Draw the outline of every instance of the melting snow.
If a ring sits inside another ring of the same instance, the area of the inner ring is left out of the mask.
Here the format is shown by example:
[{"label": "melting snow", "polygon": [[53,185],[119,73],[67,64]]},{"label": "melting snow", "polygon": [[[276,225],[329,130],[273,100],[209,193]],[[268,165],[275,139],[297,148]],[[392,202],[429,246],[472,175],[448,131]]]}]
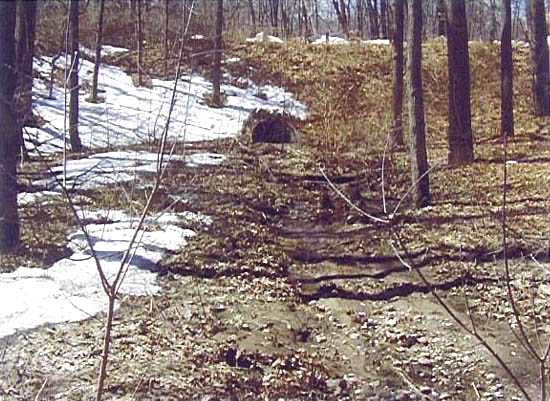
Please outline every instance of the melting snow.
[{"label": "melting snow", "polygon": [[[102,65],[99,78],[99,88],[104,102],[95,104],[86,101],[89,95],[83,90],[80,96],[80,112],[79,133],[83,145],[90,148],[105,148],[140,143],[151,143],[160,138],[167,119],[174,82],[152,79],[152,88],[135,87],[130,76],[117,67]],[[196,141],[218,139],[237,134],[249,113],[258,108],[274,110],[284,110],[299,117],[305,117],[305,107],[296,101],[292,95],[279,88],[267,85],[260,88],[252,84],[245,89],[229,85],[222,85],[222,90],[228,95],[226,107],[220,108],[210,108],[204,101],[204,95],[212,91],[212,83],[199,76],[184,75],[180,79],[176,89],[176,99],[170,122],[169,137],[172,140]],[[69,122],[65,122],[64,93],[63,88],[53,88],[53,99],[48,98],[49,90],[42,79],[34,79],[34,96],[35,113],[41,116],[47,123],[41,128],[26,128],[27,149],[41,153],[58,152],[63,148],[63,132]],[[83,59],[80,69],[81,84],[84,88],[90,85],[94,64]],[[45,57],[35,62],[36,68],[44,76],[48,76],[51,68],[52,58]],[[65,61],[59,58],[56,63],[56,67],[63,68]],[[265,93],[267,101],[255,95],[260,92]]]},{"label": "melting snow", "polygon": [[[60,260],[49,269],[27,268],[22,267],[11,273],[0,274],[0,302],[3,306],[0,310],[0,337],[11,334],[20,329],[31,328],[46,322],[55,323],[85,319],[105,309],[106,305],[106,297],[101,286],[94,259],[91,256],[82,232],[78,231],[69,235],[70,247],[74,252],[70,258]],[[157,293],[160,288],[156,283],[156,265],[166,250],[176,250],[186,245],[186,238],[193,236],[195,232],[175,226],[176,218],[173,214],[164,217],[148,219],[156,222],[157,230],[139,231],[140,241],[133,250],[134,254],[121,288],[121,294],[147,295]],[[102,212],[83,213],[87,222],[86,229],[91,238],[106,276],[111,280],[117,274],[122,256],[128,245],[138,220],[120,212]],[[110,219],[108,223],[98,223],[106,218]]]},{"label": "melting snow", "polygon": [[279,38],[274,36],[268,35],[264,32],[259,32],[261,33],[256,34],[254,38],[247,38],[246,41],[249,42],[263,42],[280,43],[284,43],[284,41],[283,40]]},{"label": "melting snow", "polygon": [[[133,181],[141,175],[156,172],[158,155],[149,152],[114,150],[128,145],[152,142],[160,138],[167,119],[174,82],[153,79],[151,88],[135,87],[130,76],[117,67],[102,65],[100,69],[99,88],[103,103],[87,103],[88,92],[81,90],[79,131],[83,146],[102,151],[81,159],[68,160],[66,167],[67,185],[77,190],[90,189]],[[57,262],[49,269],[21,267],[11,273],[0,274],[0,337],[48,322],[53,323],[85,319],[105,309],[106,301],[95,264],[83,232],[78,231],[68,235],[73,256]],[[228,96],[226,107],[210,108],[203,101],[205,94],[212,91],[212,84],[200,76],[183,75],[176,88],[176,97],[168,134],[170,140],[195,141],[223,138],[237,134],[249,113],[257,108],[285,111],[303,118],[307,110],[292,95],[277,87],[250,85],[245,89],[223,84],[222,89]],[[166,213],[146,219],[144,230],[139,232],[139,242],[133,250],[133,257],[121,288],[123,294],[151,295],[159,290],[156,279],[157,264],[167,250],[175,251],[184,246],[187,239],[196,233],[181,226],[192,222],[205,225],[213,223],[210,217],[190,212],[175,214]],[[50,99],[48,85],[53,58],[44,57],[35,60],[34,67],[39,77],[34,80],[34,110],[46,123],[40,128],[26,128],[26,145],[32,154],[40,155],[62,151],[65,140],[63,133],[68,124],[64,106],[66,100],[63,88],[54,87]],[[85,224],[107,277],[112,278],[118,270],[122,256],[134,232],[139,217],[115,210],[81,210],[79,216]],[[20,207],[31,207],[37,203],[46,203],[59,194],[58,181],[62,180],[63,166],[51,166],[52,177],[33,183],[49,189],[41,192],[18,194]],[[209,153],[166,156],[165,163],[175,161],[195,167],[221,164],[225,159],[224,155]],[[79,72],[82,88],[89,87],[93,69],[92,62],[83,60]],[[126,49],[104,46],[102,55],[125,54]],[[174,203],[190,201],[170,193],[169,197]],[[56,62],[56,67],[63,69],[66,61],[61,57]],[[260,92],[266,95],[266,101],[257,97]],[[76,198],[84,196],[77,193]]]}]

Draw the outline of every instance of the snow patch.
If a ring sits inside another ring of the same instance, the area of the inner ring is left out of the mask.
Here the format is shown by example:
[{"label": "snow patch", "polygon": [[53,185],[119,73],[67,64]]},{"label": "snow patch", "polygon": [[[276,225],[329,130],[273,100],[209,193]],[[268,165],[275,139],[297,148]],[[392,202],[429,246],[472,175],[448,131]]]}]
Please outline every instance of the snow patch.
[{"label": "snow patch", "polygon": [[[49,269],[27,268],[22,267],[13,272],[0,275],[0,302],[3,306],[0,310],[0,337],[12,334],[20,329],[31,328],[47,322],[52,323],[83,320],[104,310],[106,306],[106,297],[101,286],[96,266],[82,231],[78,231],[69,235],[70,247],[74,252],[70,258],[60,260]],[[186,239],[195,235],[193,231],[175,225],[178,216],[173,215],[155,216],[148,219],[147,230],[141,230],[138,234],[139,241],[132,250],[132,258],[120,290],[121,294],[148,295],[158,292],[160,288],[156,281],[157,264],[167,250],[175,251],[186,245]],[[86,227],[107,278],[111,280],[116,276],[124,253],[135,230],[138,219],[131,217],[120,211],[96,211],[83,214],[88,220]],[[94,222],[110,216],[111,221],[106,223]]]},{"label": "snow patch", "polygon": [[270,35],[269,35],[264,32],[259,32],[261,33],[256,34],[254,38],[247,38],[246,41],[250,43],[259,42],[282,43],[284,43],[285,42],[281,39],[277,37]]},{"label": "snow patch", "polygon": [[[100,103],[90,103],[86,101],[89,95],[84,89],[80,95],[80,109],[79,134],[82,144],[89,149],[114,147],[138,143],[152,143],[160,138],[167,121],[174,82],[153,79],[151,88],[134,86],[132,78],[118,67],[102,65],[99,74],[99,88],[104,101]],[[249,113],[258,108],[287,112],[301,118],[306,117],[306,107],[294,99],[293,95],[278,87],[251,85],[244,89],[229,85],[222,85],[222,91],[229,94],[225,108],[210,108],[204,101],[205,94],[212,92],[212,83],[201,77],[193,75],[183,75],[178,82],[175,103],[171,118],[168,135],[168,140],[184,140],[189,142],[224,138],[238,134]],[[40,128],[25,128],[26,147],[33,154],[44,154],[61,151],[68,140],[63,134],[68,126],[67,116],[64,109],[64,90],[55,86],[49,99],[49,89],[43,79],[35,78],[34,83],[34,110],[46,123]],[[79,76],[83,88],[91,85],[93,63],[82,59]],[[44,78],[49,77],[52,61],[50,56],[35,60],[35,67]],[[56,61],[56,68],[64,68],[65,63],[63,56]],[[260,91],[268,96],[264,99],[254,96]]]},{"label": "snow patch", "polygon": [[[156,153],[141,151],[114,151],[105,153],[98,153],[82,159],[68,160],[65,168],[61,166],[55,166],[50,169],[52,177],[34,181],[32,185],[43,188],[47,188],[51,191],[60,191],[65,169],[65,184],[68,189],[90,190],[106,186],[136,181],[139,174],[155,174],[157,170],[158,157]],[[219,165],[226,159],[223,155],[212,153],[197,153],[188,155],[165,155],[163,162],[163,168],[172,161],[181,161],[192,167],[199,167],[205,165]]]}]

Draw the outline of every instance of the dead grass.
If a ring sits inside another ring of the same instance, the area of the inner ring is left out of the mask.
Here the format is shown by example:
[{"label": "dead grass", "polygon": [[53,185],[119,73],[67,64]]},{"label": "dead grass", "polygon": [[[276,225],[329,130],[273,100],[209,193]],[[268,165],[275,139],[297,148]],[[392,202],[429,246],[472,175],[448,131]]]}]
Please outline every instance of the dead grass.
[{"label": "dead grass", "polygon": [[[234,73],[248,76],[257,81],[285,86],[298,96],[309,108],[309,126],[305,130],[306,137],[319,153],[318,157],[327,157],[336,164],[344,162],[341,155],[350,151],[380,154],[391,122],[391,47],[367,45],[357,42],[346,45],[309,45],[292,41],[281,45],[260,43],[253,45],[238,46],[234,49],[241,57],[243,63],[232,66]],[[499,134],[500,96],[498,45],[493,44],[471,43],[470,47],[471,73],[472,126],[476,142],[481,143]],[[446,42],[437,39],[424,45],[423,74],[429,154],[446,146],[447,95]],[[514,92],[516,105],[515,109],[516,129],[519,135],[533,132],[535,128],[531,111],[530,92],[530,78],[527,48],[517,46],[514,55],[515,81]],[[247,71],[243,66],[253,66],[253,71]],[[405,126],[407,121],[407,111],[405,106],[404,111]]]}]

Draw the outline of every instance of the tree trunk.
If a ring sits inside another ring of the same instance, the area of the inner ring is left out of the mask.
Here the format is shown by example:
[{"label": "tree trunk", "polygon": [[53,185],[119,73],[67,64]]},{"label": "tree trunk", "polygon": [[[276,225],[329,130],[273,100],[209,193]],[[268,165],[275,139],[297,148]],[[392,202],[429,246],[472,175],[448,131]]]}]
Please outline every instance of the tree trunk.
[{"label": "tree trunk", "polygon": [[534,108],[536,116],[546,116],[550,115],[550,79],[549,52],[547,40],[547,29],[545,15],[545,7],[544,0],[529,0],[529,10],[528,14],[529,18],[529,27],[531,35],[530,47],[533,76],[533,92]]},{"label": "tree trunk", "polygon": [[98,77],[101,60],[102,35],[103,29],[103,24],[104,10],[105,0],[100,0],[99,8],[98,21],[96,36],[95,59],[91,92],[90,101],[94,103],[98,102]]},{"label": "tree trunk", "polygon": [[109,359],[111,341],[114,316],[114,309],[116,301],[116,295],[114,294],[108,293],[109,300],[108,301],[108,308],[105,325],[103,345],[101,362],[98,377],[98,382],[96,390],[96,401],[102,401],[103,397],[104,390],[105,384],[105,380],[107,376],[107,367]]},{"label": "tree trunk", "polygon": [[306,1],[302,0],[301,3],[301,7],[302,11],[301,11],[303,23],[303,38],[306,42],[308,40],[307,39],[311,37],[312,33],[312,29],[310,17],[309,12],[306,5]]},{"label": "tree trunk", "polygon": [[137,18],[136,22],[137,58],[137,64],[138,84],[139,86],[143,86],[142,66],[143,58],[143,52],[142,45],[143,47],[142,32],[142,10],[141,1],[137,1]]},{"label": "tree trunk", "polygon": [[473,139],[471,127],[470,88],[468,39],[468,32],[466,16],[465,0],[450,0],[448,11],[448,38],[447,42],[448,52],[449,90],[448,115],[449,120],[448,137],[448,161],[450,165],[462,165],[474,160],[473,147]]},{"label": "tree trunk", "polygon": [[223,20],[223,0],[217,0],[216,27],[216,34],[214,46],[214,55],[213,78],[213,89],[212,102],[213,106],[220,107],[222,106],[221,91],[220,92],[221,80],[221,60],[222,42]]},{"label": "tree trunk", "polygon": [[346,10],[342,1],[334,0],[332,0],[332,3],[337,16],[340,28],[346,35],[347,36],[349,32],[349,27],[346,12]]},{"label": "tree trunk", "polygon": [[270,0],[270,15],[271,23],[272,27],[277,28],[279,24],[279,19],[278,15],[279,11],[279,0]]},{"label": "tree trunk", "polygon": [[13,250],[19,243],[19,223],[17,207],[17,191],[16,168],[19,143],[19,128],[13,108],[14,95],[16,83],[15,64],[15,37],[16,3],[9,1],[0,1],[0,118],[1,122],[0,127],[0,255]]},{"label": "tree trunk", "polygon": [[17,84],[14,107],[18,123],[19,141],[22,156],[24,160],[29,160],[23,136],[23,126],[34,124],[32,109],[33,64],[34,49],[36,29],[37,0],[29,1],[17,1],[17,7],[16,30],[16,60]]},{"label": "tree trunk", "polygon": [[33,60],[34,52],[35,34],[37,7],[36,0],[30,1],[18,1],[17,13],[16,36],[16,41],[17,73],[18,71],[17,81],[18,83],[16,112],[19,122],[22,126],[33,123],[32,108]]},{"label": "tree trunk", "polygon": [[377,0],[374,0],[374,4],[371,0],[367,0],[367,10],[369,19],[370,33],[370,39],[377,39],[379,36],[379,18],[377,6]]},{"label": "tree trunk", "polygon": [[363,23],[364,19],[363,4],[363,0],[356,0],[357,18],[357,29],[359,33],[359,37],[362,38],[364,33],[363,30],[364,30]]},{"label": "tree trunk", "polygon": [[393,66],[392,70],[393,90],[392,109],[393,123],[391,140],[393,144],[400,146],[404,144],[403,133],[402,115],[403,107],[403,93],[404,49],[403,42],[404,31],[403,27],[404,19],[404,5],[403,0],[394,0],[394,18],[395,24],[393,36],[393,56],[392,58]]},{"label": "tree trunk", "polygon": [[348,5],[350,4],[346,5],[344,0],[340,0],[340,9],[342,14],[343,22],[343,27],[342,27],[347,37],[349,37],[349,9]]},{"label": "tree trunk", "polygon": [[388,28],[387,15],[388,13],[387,8],[387,4],[386,0],[381,0],[380,5],[380,25],[382,37],[383,39],[387,39],[389,37],[388,32]]},{"label": "tree trunk", "polygon": [[78,153],[82,151],[82,147],[78,131],[79,109],[79,80],[78,76],[79,64],[79,0],[70,0],[70,32],[71,60],[69,80],[70,91],[69,132],[72,151]]},{"label": "tree trunk", "polygon": [[163,45],[164,49],[164,75],[166,76],[168,72],[168,63],[169,51],[168,47],[169,39],[169,4],[169,0],[165,0],[165,4],[164,27],[164,41]]},{"label": "tree trunk", "polygon": [[422,77],[421,67],[422,61],[422,0],[409,0],[408,5],[408,45],[407,49],[408,55],[408,99],[409,121],[409,134],[411,165],[411,171],[412,185],[414,186],[413,197],[416,208],[419,208],[429,205],[430,198],[427,153],[426,150],[423,96]]},{"label": "tree trunk", "polygon": [[314,9],[315,27],[315,31],[318,35],[320,29],[320,25],[319,6],[317,0],[314,0]]},{"label": "tree trunk", "polygon": [[[489,35],[489,41],[493,41],[497,39],[498,29],[497,10],[498,6],[497,8],[496,0],[491,0],[490,4],[491,14],[491,23]],[[511,9],[510,11],[510,38],[511,36]],[[505,13],[503,13],[503,20],[504,22]],[[510,10],[511,8],[511,0],[510,1]],[[504,29],[504,27],[501,28]]]},{"label": "tree trunk", "polygon": [[191,17],[189,7],[187,3],[187,0],[183,0],[182,9],[182,23],[183,27],[182,31],[185,32],[188,26],[190,18]]},{"label": "tree trunk", "polygon": [[512,19],[511,12],[511,0],[503,0],[503,16],[501,38],[501,136],[514,135],[513,100],[513,64],[511,38],[511,23]]},{"label": "tree trunk", "polygon": [[[514,38],[518,38],[524,29],[522,21],[522,16],[524,7],[523,6],[524,0],[514,0],[513,14],[512,25],[512,35]],[[529,12],[529,6],[527,3],[527,15]],[[530,19],[527,17],[527,21]],[[527,0],[528,2],[531,0]]]},{"label": "tree trunk", "polygon": [[447,28],[447,14],[445,0],[438,0],[437,5],[436,11],[437,15],[437,35],[440,36],[446,36]]},{"label": "tree trunk", "polygon": [[254,4],[253,0],[249,0],[248,2],[249,6],[249,12],[250,18],[252,25],[253,29],[252,36],[254,36],[257,32],[256,21],[256,17],[255,13]]}]

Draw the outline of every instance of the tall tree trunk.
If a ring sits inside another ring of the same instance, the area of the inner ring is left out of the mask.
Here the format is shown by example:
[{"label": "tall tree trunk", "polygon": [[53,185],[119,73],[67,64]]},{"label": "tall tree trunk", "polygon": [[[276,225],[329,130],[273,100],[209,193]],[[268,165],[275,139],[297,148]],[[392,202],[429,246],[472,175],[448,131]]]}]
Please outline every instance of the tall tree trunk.
[{"label": "tall tree trunk", "polygon": [[183,7],[182,18],[182,23],[183,27],[182,32],[185,32],[189,22],[190,18],[190,12],[187,0],[183,0],[182,9]]},{"label": "tall tree trunk", "polygon": [[471,127],[470,86],[468,39],[468,30],[466,16],[465,0],[450,0],[448,11],[448,36],[447,40],[448,54],[449,88],[448,116],[449,120],[448,137],[448,161],[450,165],[459,165],[468,163],[474,160],[473,145],[473,139]]},{"label": "tall tree trunk", "polygon": [[92,85],[91,92],[90,101],[94,103],[98,102],[98,78],[101,59],[102,38],[103,34],[103,24],[104,12],[105,0],[100,0],[99,8],[98,21],[96,35],[95,57],[95,61],[93,75]]},{"label": "tall tree trunk", "polygon": [[380,22],[381,34],[383,39],[387,39],[389,37],[388,32],[388,20],[387,16],[388,14],[387,5],[387,1],[385,0],[381,0],[380,3]]},{"label": "tall tree trunk", "polygon": [[272,27],[277,28],[279,25],[279,0],[270,0],[270,11],[271,23]]},{"label": "tall tree trunk", "polygon": [[[524,0],[513,0],[513,7],[512,30],[512,34],[513,38],[519,38],[520,34],[524,28],[522,22],[522,16],[523,12],[522,12]],[[529,12],[529,6],[527,3],[527,15]],[[529,17],[526,18],[529,20]],[[531,0],[527,0],[528,2]]]},{"label": "tall tree trunk", "polygon": [[17,190],[16,169],[19,144],[19,128],[13,106],[14,94],[16,85],[15,62],[15,37],[16,3],[11,1],[0,1],[0,128],[0,256],[14,249],[19,243],[19,223],[17,207]]},{"label": "tall tree trunk", "polygon": [[436,12],[437,14],[437,35],[440,36],[446,36],[447,28],[447,12],[446,7],[445,0],[437,0]]},{"label": "tall tree trunk", "polygon": [[[490,5],[491,18],[491,22],[489,36],[489,40],[492,41],[497,39],[498,29],[497,10],[498,6],[497,8],[496,0],[491,0]],[[510,12],[510,38],[511,36],[511,10]],[[510,2],[510,9],[511,7],[511,0]],[[504,17],[504,12],[503,14],[503,19]]]},{"label": "tall tree trunk", "polygon": [[281,21],[280,28],[281,36],[283,37],[287,37],[292,31],[291,23],[290,23],[287,12],[284,6],[284,2],[280,3],[281,8],[280,13],[281,11]]},{"label": "tall tree trunk", "polygon": [[359,35],[362,39],[364,32],[364,26],[363,24],[364,20],[363,1],[365,0],[356,0],[357,18],[357,29],[359,33]]},{"label": "tall tree trunk", "polygon": [[403,44],[404,38],[404,5],[403,0],[394,0],[394,26],[392,42],[393,46],[392,69],[393,93],[392,100],[392,111],[393,123],[391,140],[394,145],[404,145],[403,132],[403,123],[402,119],[403,105],[403,92],[404,52],[404,48]]},{"label": "tall tree trunk", "polygon": [[223,20],[223,0],[217,0],[216,27],[216,34],[214,46],[214,55],[213,78],[213,93],[212,102],[213,106],[220,107],[223,105],[220,88],[221,84],[221,60],[222,42]]},{"label": "tall tree trunk", "polygon": [[29,160],[23,136],[23,127],[34,123],[32,108],[33,65],[36,30],[37,0],[29,1],[17,1],[17,8],[16,33],[16,55],[17,85],[14,104],[19,130],[19,143],[23,160]]},{"label": "tall tree trunk", "polygon": [[320,22],[319,9],[319,5],[317,0],[314,0],[314,11],[315,17],[314,15],[315,21],[315,30],[316,34],[318,34],[320,29]]},{"label": "tall tree trunk", "polygon": [[377,39],[379,36],[379,18],[377,4],[377,0],[367,0],[367,10],[369,19],[370,33],[370,39]]},{"label": "tall tree trunk", "polygon": [[142,28],[142,6],[141,1],[137,1],[137,8],[136,33],[137,47],[137,64],[138,84],[139,86],[143,86],[142,66],[143,58],[143,51]]},{"label": "tall tree trunk", "polygon": [[37,0],[29,1],[18,1],[16,31],[16,38],[17,78],[18,86],[16,92],[17,97],[16,112],[21,126],[33,123],[32,106],[33,62],[34,52],[35,34],[37,7]]},{"label": "tall tree trunk", "polygon": [[169,51],[168,47],[169,39],[169,16],[170,12],[169,4],[169,0],[165,0],[165,4],[164,27],[164,36],[163,40],[164,54],[164,75],[166,76],[168,72],[168,63]]},{"label": "tall tree trunk", "polygon": [[511,39],[511,23],[512,19],[511,12],[511,0],[502,0],[503,12],[501,39],[501,135],[514,135],[513,101],[513,63]]},{"label": "tall tree trunk", "polygon": [[529,10],[528,14],[529,18],[529,27],[531,34],[530,48],[533,76],[533,95],[535,114],[538,116],[546,116],[550,115],[550,79],[549,52],[547,40],[547,29],[545,15],[545,7],[544,0],[529,0]]},{"label": "tall tree trunk", "polygon": [[304,29],[303,36],[304,40],[307,40],[312,34],[312,30],[311,21],[308,9],[306,5],[306,1],[305,0],[301,0],[302,5],[301,6],[302,10],[303,28]]},{"label": "tall tree trunk", "polygon": [[253,37],[257,32],[256,21],[256,17],[255,13],[254,4],[253,0],[249,0],[248,2],[249,6],[249,12],[250,18],[253,28]]},{"label": "tall tree trunk", "polygon": [[409,0],[408,5],[408,45],[407,49],[408,55],[408,99],[409,121],[409,134],[411,165],[411,171],[412,185],[414,186],[413,197],[416,208],[419,208],[429,205],[430,201],[428,166],[425,136],[425,123],[423,99],[422,72],[421,73],[422,55],[422,0]]},{"label": "tall tree trunk", "polygon": [[349,27],[347,18],[345,5],[344,5],[342,0],[338,1],[339,0],[332,0],[332,2],[335,12],[336,12],[339,24],[341,30],[348,35],[349,31]]},{"label": "tall tree trunk", "polygon": [[69,80],[70,91],[69,132],[72,152],[78,153],[82,151],[82,147],[78,131],[79,119],[79,79],[78,75],[79,67],[79,0],[70,0],[70,26],[69,33],[70,31],[71,60]]}]

